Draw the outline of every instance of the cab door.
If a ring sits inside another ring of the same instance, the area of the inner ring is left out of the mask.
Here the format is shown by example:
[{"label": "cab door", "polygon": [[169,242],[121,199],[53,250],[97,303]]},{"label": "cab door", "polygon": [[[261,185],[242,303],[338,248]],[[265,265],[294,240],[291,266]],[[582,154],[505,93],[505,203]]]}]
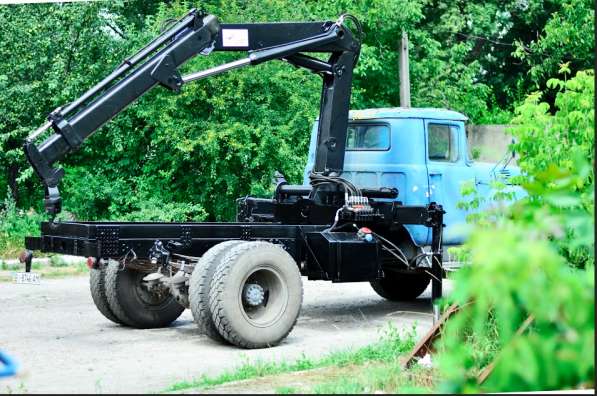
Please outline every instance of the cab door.
[{"label": "cab door", "polygon": [[[462,200],[461,192],[461,184],[468,180],[474,180],[474,171],[467,158],[464,123],[459,121],[451,121],[427,119],[425,123],[426,149],[426,159],[428,179],[427,197],[429,202],[435,202],[442,205],[445,211],[444,220],[443,243],[448,244],[458,244],[463,243],[466,235],[465,226],[466,211],[457,207],[458,202]],[[430,242],[430,231],[428,241]]]}]

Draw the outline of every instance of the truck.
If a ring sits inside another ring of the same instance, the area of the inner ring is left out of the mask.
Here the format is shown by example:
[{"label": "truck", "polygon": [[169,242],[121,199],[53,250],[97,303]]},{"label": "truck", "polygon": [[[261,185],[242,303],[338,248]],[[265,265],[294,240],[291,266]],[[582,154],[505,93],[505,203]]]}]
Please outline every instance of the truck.
[{"label": "truck", "polygon": [[[511,164],[515,156],[515,152],[505,152],[501,160],[495,163],[472,160],[466,130],[467,116],[450,109],[397,107],[356,110],[350,110],[343,176],[359,186],[374,188],[390,186],[399,190],[399,201],[409,205],[424,205],[433,201],[441,203],[444,210],[442,238],[443,247],[458,246],[465,242],[469,231],[465,218],[473,211],[458,205],[467,199],[461,192],[462,185],[468,182],[473,184],[478,195],[483,198],[476,211],[489,209],[492,204],[490,197],[496,192],[491,183],[499,180],[503,185],[502,192],[519,199],[525,195],[524,190],[510,182],[510,177],[520,175],[520,169]],[[405,225],[414,244],[421,247],[431,245],[430,228],[419,225]],[[304,171],[304,184],[308,183],[309,173],[314,163],[318,120],[316,120],[312,130],[307,164]]]},{"label": "truck", "polygon": [[[46,123],[29,135],[24,144],[25,155],[45,187],[44,207],[50,219],[41,223],[41,236],[27,236],[21,260],[29,273],[33,250],[86,257],[90,272],[90,292],[97,309],[111,322],[134,328],[166,327],[189,308],[200,332],[217,341],[243,348],[262,348],[277,345],[290,333],[299,315],[303,296],[302,279],[338,282],[369,282],[376,293],[394,302],[415,299],[431,284],[431,299],[436,313],[445,273],[442,263],[444,225],[449,232],[453,220],[462,214],[452,209],[453,191],[465,165],[472,176],[476,168],[465,159],[464,115],[446,110],[400,109],[349,111],[353,70],[358,60],[362,39],[361,23],[351,14],[343,14],[335,21],[222,24],[217,17],[194,8],[76,100],[51,112]],[[275,191],[270,198],[245,196],[237,200],[236,222],[160,222],[56,221],[62,206],[59,185],[65,171],[54,164],[84,144],[85,139],[157,84],[178,93],[185,84],[235,69],[276,60],[310,71],[322,80],[319,117],[314,124],[303,185],[289,184],[282,174],[275,174]],[[177,68],[196,55],[208,56],[213,51],[248,52],[248,57],[182,76]],[[437,141],[432,152],[424,142],[434,137]]]}]

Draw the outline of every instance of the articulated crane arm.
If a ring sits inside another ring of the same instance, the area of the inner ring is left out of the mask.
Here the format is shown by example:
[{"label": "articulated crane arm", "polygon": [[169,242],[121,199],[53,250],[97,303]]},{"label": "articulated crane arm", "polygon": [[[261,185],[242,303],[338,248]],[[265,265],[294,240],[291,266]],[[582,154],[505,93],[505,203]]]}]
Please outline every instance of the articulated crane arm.
[{"label": "articulated crane arm", "polygon": [[[279,59],[319,74],[323,78],[317,152],[313,172],[321,174],[337,175],[342,172],[353,70],[357,60],[361,44],[343,24],[345,15],[335,22],[220,24],[217,18],[193,9],[170,28],[125,61],[109,75],[75,101],[50,113],[46,124],[34,131],[26,140],[24,148],[28,160],[45,185],[44,207],[52,219],[61,209],[61,199],[58,188],[65,171],[52,165],[76,149],[99,128],[152,88],[159,84],[178,93],[184,83],[216,75],[232,69]],[[198,54],[206,55],[213,51],[248,51],[249,57],[182,77],[177,68]],[[330,52],[329,61],[322,61],[301,52]],[[51,127],[54,132],[37,146],[34,141]],[[359,29],[361,25],[353,18]]]}]

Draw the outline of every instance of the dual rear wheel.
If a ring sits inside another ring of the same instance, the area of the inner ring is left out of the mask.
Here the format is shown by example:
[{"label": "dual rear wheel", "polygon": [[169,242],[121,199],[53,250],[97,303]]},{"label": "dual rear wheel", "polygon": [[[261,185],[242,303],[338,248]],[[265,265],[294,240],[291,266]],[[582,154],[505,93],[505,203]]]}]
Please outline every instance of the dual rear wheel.
[{"label": "dual rear wheel", "polygon": [[231,241],[219,244],[208,250],[193,272],[189,289],[190,304],[194,318],[200,329],[211,338],[220,341],[224,341],[243,348],[262,348],[276,345],[288,335],[296,323],[302,303],[303,289],[299,270],[295,261],[285,250],[278,245],[266,242],[253,242]]},{"label": "dual rear wheel", "polygon": [[165,327],[175,320],[181,315],[185,308],[178,303],[174,297],[166,290],[149,291],[143,284],[142,278],[147,274],[127,268],[122,268],[119,262],[110,260],[111,261],[101,263],[98,269],[92,269],[90,275],[90,286],[92,298],[99,311],[108,319],[115,323],[141,329]]},{"label": "dual rear wheel", "polygon": [[[204,254],[193,271],[189,281],[189,301],[191,311],[200,331],[216,341],[229,343],[244,348],[262,348],[276,345],[288,335],[296,323],[302,303],[303,290],[299,269],[293,258],[280,246],[266,242],[251,242],[235,240],[215,245]],[[101,264],[100,268],[91,270],[90,285],[93,301],[100,312],[114,323],[137,328],[154,328],[166,326],[178,318],[185,308],[166,290],[147,290],[142,281],[145,273],[121,267],[116,261]]]}]

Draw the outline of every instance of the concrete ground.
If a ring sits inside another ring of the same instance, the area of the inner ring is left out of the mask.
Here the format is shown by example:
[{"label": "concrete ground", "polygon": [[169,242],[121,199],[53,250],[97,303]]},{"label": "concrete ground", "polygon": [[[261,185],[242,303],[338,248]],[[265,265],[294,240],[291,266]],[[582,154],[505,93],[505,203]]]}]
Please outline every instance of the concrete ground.
[{"label": "concrete ground", "polygon": [[428,290],[416,301],[409,303],[391,303],[376,295],[367,283],[332,284],[327,282],[303,280],[305,290],[303,308],[296,327],[282,344],[273,348],[257,350],[244,350],[216,343],[197,332],[189,309],[168,328],[145,330],[127,328],[116,325],[106,319],[95,309],[89,292],[88,276],[42,280],[42,285],[20,285],[0,282],[0,349],[18,361],[21,367],[17,377],[0,379],[0,393],[119,393],[158,392],[178,381],[196,378],[203,374],[214,375],[230,370],[248,361],[261,360],[292,361],[302,356],[315,357],[327,354],[332,351],[361,346],[377,341],[390,321],[399,329],[410,329],[415,322],[420,336],[433,325]]}]

